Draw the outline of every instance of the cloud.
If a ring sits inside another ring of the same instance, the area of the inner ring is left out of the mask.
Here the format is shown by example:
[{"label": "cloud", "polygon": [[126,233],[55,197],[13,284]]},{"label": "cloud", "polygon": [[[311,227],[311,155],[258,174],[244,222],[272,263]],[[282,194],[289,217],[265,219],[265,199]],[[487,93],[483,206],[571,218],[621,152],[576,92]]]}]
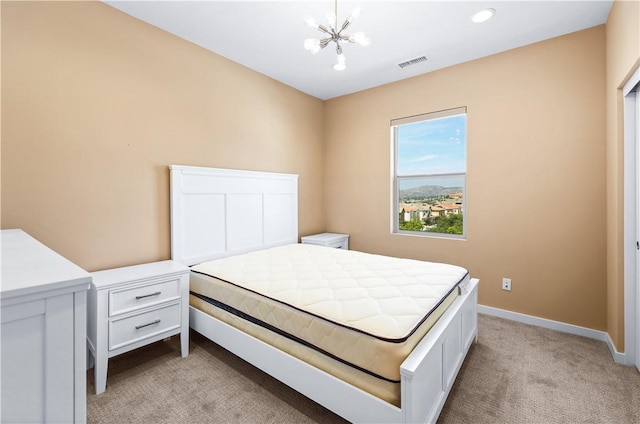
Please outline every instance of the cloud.
[{"label": "cloud", "polygon": [[415,158],[407,162],[411,163],[429,161],[435,159],[439,156],[437,155],[432,155],[427,155]]}]

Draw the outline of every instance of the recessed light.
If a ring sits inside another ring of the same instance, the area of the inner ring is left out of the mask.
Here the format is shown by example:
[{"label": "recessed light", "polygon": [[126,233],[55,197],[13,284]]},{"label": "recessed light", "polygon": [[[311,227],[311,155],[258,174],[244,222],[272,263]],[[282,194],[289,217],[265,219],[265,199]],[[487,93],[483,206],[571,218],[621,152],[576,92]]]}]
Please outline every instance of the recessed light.
[{"label": "recessed light", "polygon": [[480,11],[474,14],[471,18],[472,22],[476,23],[480,23],[485,22],[492,18],[495,14],[496,13],[495,9],[488,8],[486,9],[480,10]]}]

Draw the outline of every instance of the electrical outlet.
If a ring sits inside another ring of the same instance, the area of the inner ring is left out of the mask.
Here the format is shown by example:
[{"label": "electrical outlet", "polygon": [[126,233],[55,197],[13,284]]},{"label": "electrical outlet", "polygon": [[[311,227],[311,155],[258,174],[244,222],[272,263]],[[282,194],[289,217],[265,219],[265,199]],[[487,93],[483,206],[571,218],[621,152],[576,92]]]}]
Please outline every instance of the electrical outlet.
[{"label": "electrical outlet", "polygon": [[502,281],[502,289],[507,291],[511,291],[511,279],[509,278],[503,278]]}]

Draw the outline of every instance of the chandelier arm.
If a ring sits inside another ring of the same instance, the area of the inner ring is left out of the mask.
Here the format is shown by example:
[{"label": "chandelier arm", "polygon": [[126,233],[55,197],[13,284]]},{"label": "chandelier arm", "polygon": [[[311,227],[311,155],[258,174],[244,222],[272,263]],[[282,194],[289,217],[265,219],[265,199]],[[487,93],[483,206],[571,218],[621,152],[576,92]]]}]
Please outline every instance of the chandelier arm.
[{"label": "chandelier arm", "polygon": [[332,32],[324,26],[322,25],[318,25],[318,30],[325,33],[329,35],[332,35]]},{"label": "chandelier arm", "polygon": [[339,32],[337,33],[339,34],[343,31],[350,25],[351,21],[346,19],[342,26]]},{"label": "chandelier arm", "polygon": [[330,38],[323,38],[321,39],[320,40],[320,48],[322,49],[326,47],[332,39]]}]

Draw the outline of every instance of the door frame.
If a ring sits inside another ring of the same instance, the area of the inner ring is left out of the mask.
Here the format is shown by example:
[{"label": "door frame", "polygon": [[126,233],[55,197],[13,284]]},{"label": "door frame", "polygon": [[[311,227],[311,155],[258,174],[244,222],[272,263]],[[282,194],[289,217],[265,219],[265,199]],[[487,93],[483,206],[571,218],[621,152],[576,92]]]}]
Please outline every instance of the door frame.
[{"label": "door frame", "polygon": [[638,122],[638,112],[640,101],[640,94],[638,90],[640,82],[640,68],[638,68],[624,86],[623,90],[624,102],[624,225],[624,313],[625,351],[625,362],[629,365],[635,365],[640,371],[640,289],[638,281],[639,265],[637,243],[640,239],[640,222],[638,222],[639,207],[638,189],[640,173],[639,147],[640,139],[640,122]]}]

